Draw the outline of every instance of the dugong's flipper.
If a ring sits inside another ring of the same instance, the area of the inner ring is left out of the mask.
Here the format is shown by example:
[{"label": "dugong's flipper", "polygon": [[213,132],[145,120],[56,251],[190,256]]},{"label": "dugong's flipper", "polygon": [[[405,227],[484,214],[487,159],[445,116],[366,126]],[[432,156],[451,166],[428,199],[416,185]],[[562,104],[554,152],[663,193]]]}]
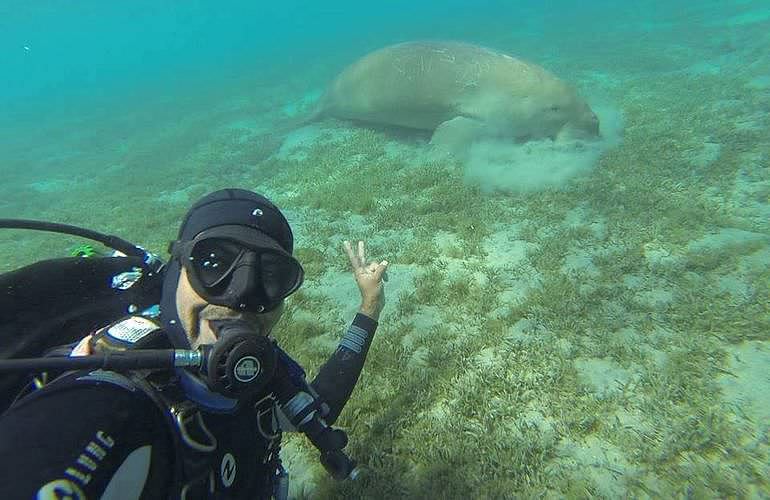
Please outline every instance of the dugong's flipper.
[{"label": "dugong's flipper", "polygon": [[485,125],[481,122],[472,118],[462,116],[458,116],[442,123],[438,126],[433,134],[430,142],[433,147],[442,152],[448,152],[456,155],[461,153],[467,151],[471,143],[484,135]]}]

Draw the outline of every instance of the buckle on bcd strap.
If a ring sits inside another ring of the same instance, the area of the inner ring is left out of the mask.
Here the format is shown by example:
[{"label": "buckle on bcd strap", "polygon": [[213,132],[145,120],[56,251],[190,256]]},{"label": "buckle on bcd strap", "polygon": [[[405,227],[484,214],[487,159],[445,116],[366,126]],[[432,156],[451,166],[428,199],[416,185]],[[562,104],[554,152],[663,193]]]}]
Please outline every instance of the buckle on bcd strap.
[{"label": "buckle on bcd strap", "polygon": [[[213,452],[217,447],[218,444],[216,438],[207,427],[197,406],[190,402],[183,402],[170,408],[170,409],[180,433],[183,442],[192,449],[205,453]],[[203,442],[198,440],[191,435],[189,425],[192,423],[197,424],[198,428],[209,442]]]}]

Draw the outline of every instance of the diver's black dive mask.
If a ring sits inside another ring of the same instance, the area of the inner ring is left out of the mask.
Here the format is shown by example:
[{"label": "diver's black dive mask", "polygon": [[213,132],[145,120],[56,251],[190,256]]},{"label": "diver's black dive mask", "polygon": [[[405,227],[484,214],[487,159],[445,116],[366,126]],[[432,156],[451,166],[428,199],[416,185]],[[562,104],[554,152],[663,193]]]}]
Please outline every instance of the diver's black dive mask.
[{"label": "diver's black dive mask", "polygon": [[238,225],[223,225],[203,231],[190,241],[172,243],[170,253],[184,266],[193,289],[208,302],[235,310],[261,313],[273,310],[287,297],[298,289],[303,282],[304,272],[302,266],[273,239],[254,228]]}]

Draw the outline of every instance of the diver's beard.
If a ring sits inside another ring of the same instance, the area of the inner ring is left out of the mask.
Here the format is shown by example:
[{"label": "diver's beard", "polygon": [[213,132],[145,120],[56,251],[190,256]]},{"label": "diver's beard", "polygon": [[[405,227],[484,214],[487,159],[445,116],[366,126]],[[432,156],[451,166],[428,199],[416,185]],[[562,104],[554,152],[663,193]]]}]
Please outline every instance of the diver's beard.
[{"label": "diver's beard", "polygon": [[255,333],[262,331],[261,323],[256,314],[252,314],[234,311],[226,307],[208,304],[196,309],[195,314],[198,319],[194,326],[195,331],[193,339],[198,343],[202,333],[210,332],[211,338],[206,340],[216,341],[218,337],[217,331],[211,324],[212,321],[226,320],[240,320],[245,322],[253,328]]}]

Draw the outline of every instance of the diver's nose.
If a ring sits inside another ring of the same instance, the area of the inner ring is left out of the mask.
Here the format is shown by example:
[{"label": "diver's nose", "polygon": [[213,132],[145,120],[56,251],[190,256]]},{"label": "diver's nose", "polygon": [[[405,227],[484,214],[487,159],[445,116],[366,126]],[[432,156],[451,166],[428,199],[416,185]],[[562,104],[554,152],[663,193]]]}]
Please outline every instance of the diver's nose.
[{"label": "diver's nose", "polygon": [[238,299],[238,309],[246,309],[258,305],[252,303],[258,300],[259,293],[259,288],[258,257],[255,252],[250,251],[246,252],[234,270],[230,290]]}]

